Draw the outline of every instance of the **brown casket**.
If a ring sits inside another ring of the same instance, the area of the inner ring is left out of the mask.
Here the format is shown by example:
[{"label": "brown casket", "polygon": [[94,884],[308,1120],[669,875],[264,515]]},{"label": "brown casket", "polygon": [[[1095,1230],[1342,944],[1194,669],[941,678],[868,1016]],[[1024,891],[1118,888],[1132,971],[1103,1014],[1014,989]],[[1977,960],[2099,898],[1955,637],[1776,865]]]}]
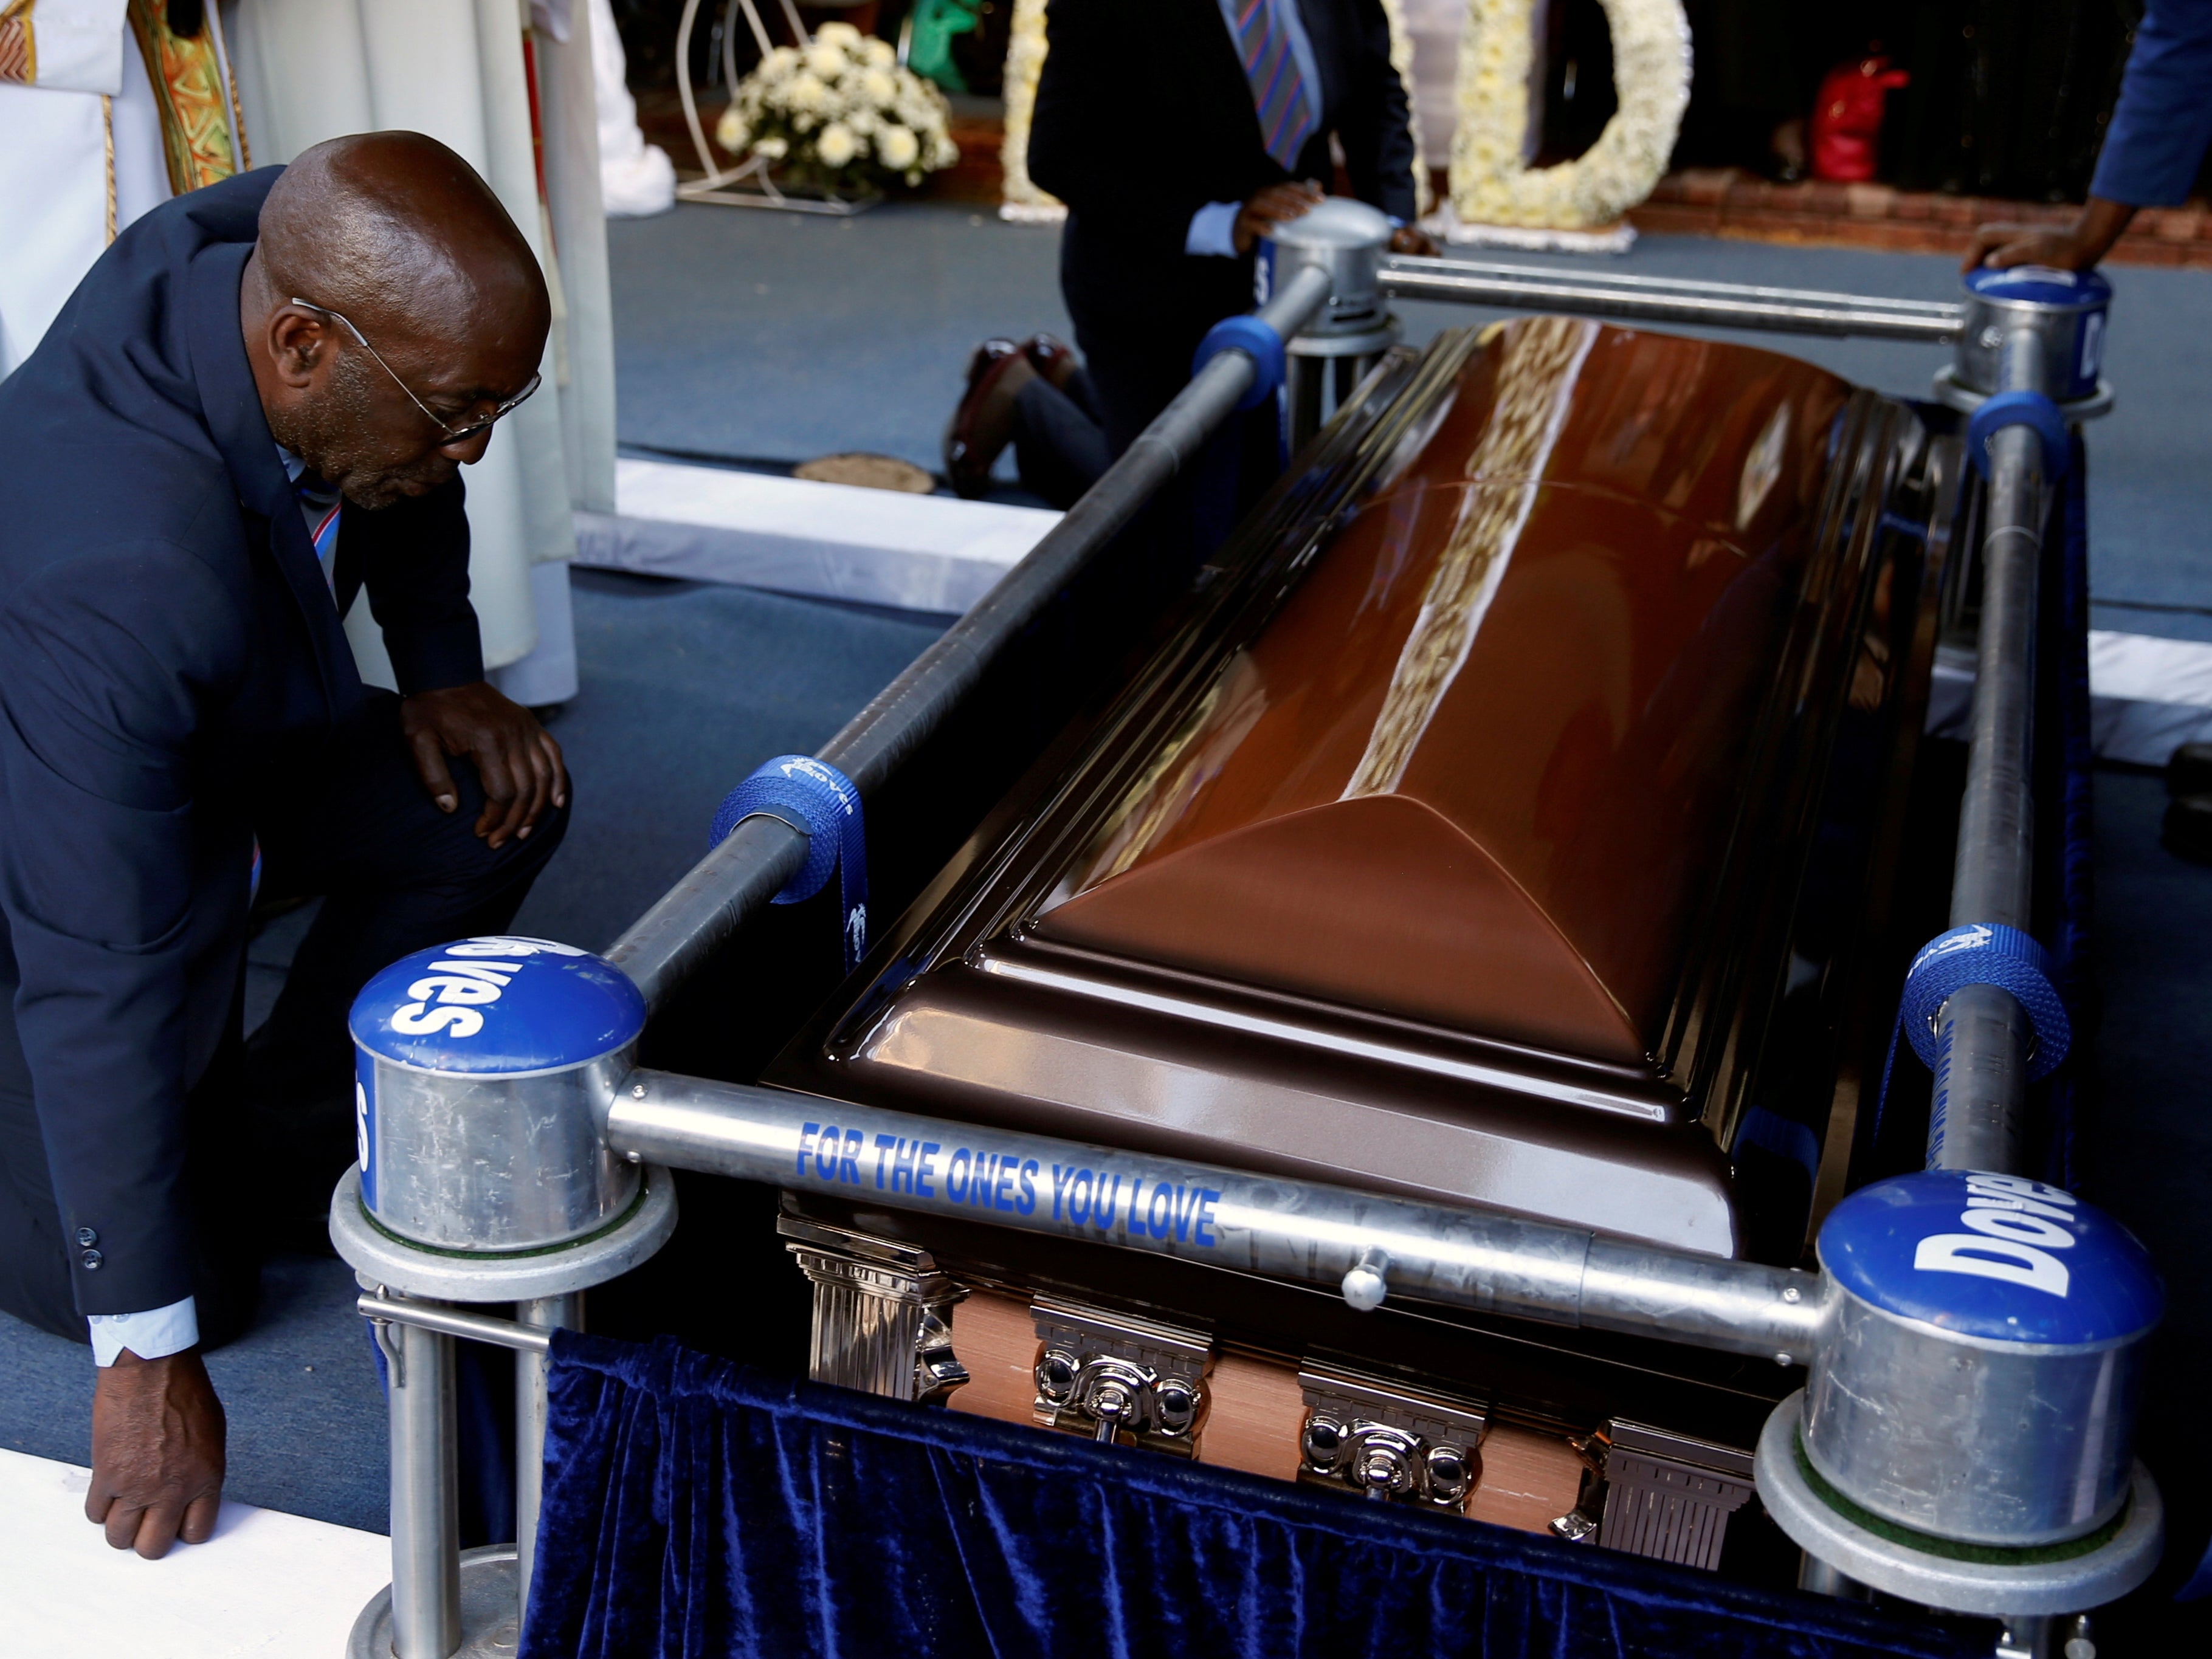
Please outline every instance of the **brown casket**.
[{"label": "brown casket", "polygon": [[[1114,698],[1067,734],[879,946],[854,987],[785,1051],[770,1080],[823,1095],[1451,1203],[1485,1205],[1711,1254],[1795,1260],[1850,1135],[1857,975],[1910,760],[1957,460],[1906,409],[1777,354],[1547,317],[1453,334],[1389,362],[1205,573],[1168,634]],[[937,1323],[938,1366],[911,1388],[969,1408],[1530,1524],[1589,1531],[1576,1494],[1605,1469],[1652,1468],[1644,1522],[1608,1499],[1606,1541],[1712,1564],[1727,1512],[1747,1498],[1750,1435],[1790,1377],[1738,1361],[1395,1309],[1361,1317],[1310,1293],[1101,1251],[808,1199],[787,1201],[786,1227],[817,1287],[851,1299],[859,1261]],[[1085,1411],[1073,1376],[1088,1364],[1142,1372],[1151,1419]],[[847,1343],[817,1311],[817,1374],[836,1377]],[[1413,1472],[1398,1486],[1359,1471],[1394,1447]]]}]

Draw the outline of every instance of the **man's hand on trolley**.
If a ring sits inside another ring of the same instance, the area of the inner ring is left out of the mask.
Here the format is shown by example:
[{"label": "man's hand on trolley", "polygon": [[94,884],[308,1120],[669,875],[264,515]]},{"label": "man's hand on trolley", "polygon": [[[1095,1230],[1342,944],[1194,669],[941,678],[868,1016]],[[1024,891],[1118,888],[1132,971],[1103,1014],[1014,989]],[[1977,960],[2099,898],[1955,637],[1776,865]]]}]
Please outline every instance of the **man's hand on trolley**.
[{"label": "man's hand on trolley", "polygon": [[408,696],[402,703],[402,724],[423,785],[441,812],[456,811],[459,795],[446,761],[448,756],[467,755],[475,762],[487,799],[473,830],[495,849],[512,839],[526,839],[548,806],[566,807],[569,784],[560,746],[528,710],[514,703],[484,681]]},{"label": "man's hand on trolley", "polygon": [[1960,267],[1967,272],[1984,265],[1998,269],[2030,264],[2068,270],[2081,270],[2096,264],[2118,239],[2136,213],[2134,206],[2092,196],[2070,224],[2050,225],[1992,223],[1978,227]]},{"label": "man's hand on trolley", "polygon": [[205,1542],[214,1534],[226,1470],[226,1419],[197,1349],[191,1348],[162,1359],[143,1361],[127,1349],[97,1374],[93,1414],[93,1468],[84,1510],[88,1520],[104,1526],[106,1541],[115,1549],[132,1549],[147,1560],[161,1558],[178,1538],[192,1544]]},{"label": "man's hand on trolley", "polygon": [[1245,201],[1237,212],[1232,227],[1232,244],[1240,256],[1249,251],[1258,239],[1272,225],[1300,218],[1324,199],[1321,186],[1310,181],[1292,181],[1264,187]]}]

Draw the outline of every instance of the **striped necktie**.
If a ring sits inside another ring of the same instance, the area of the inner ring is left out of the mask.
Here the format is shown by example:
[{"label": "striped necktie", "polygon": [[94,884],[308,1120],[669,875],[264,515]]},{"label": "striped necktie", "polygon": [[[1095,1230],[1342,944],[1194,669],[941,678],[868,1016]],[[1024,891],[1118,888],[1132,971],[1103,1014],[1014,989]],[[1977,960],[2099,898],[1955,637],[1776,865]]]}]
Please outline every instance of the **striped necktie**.
[{"label": "striped necktie", "polygon": [[1235,27],[1240,58],[1250,87],[1266,152],[1287,171],[1294,171],[1297,158],[1318,125],[1312,98],[1291,47],[1289,33],[1277,11],[1278,4],[1295,3],[1295,0],[1241,0]]},{"label": "striped necktie", "polygon": [[343,502],[337,491],[307,485],[304,480],[295,482],[295,488],[318,563],[335,599],[337,595],[336,554]]}]

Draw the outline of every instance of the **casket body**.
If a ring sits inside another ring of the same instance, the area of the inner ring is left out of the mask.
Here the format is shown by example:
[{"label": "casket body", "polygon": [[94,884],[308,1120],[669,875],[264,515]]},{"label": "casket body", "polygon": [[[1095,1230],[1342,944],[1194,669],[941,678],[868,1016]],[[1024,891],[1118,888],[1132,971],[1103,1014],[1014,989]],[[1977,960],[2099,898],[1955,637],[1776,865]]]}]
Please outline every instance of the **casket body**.
[{"label": "casket body", "polygon": [[[1778,354],[1546,317],[1454,334],[1390,360],[1202,575],[1153,648],[1003,801],[830,1008],[784,1051],[769,1080],[816,1093],[1447,1203],[1491,1207],[1713,1255],[1795,1262],[1850,1143],[1865,965],[1910,777],[1945,537],[1956,508],[1956,451],[1907,409]],[[1717,1556],[1721,1518],[1748,1492],[1737,1461],[1790,1375],[1758,1364],[1394,1309],[1362,1316],[1310,1291],[808,1199],[786,1226],[840,1228],[911,1254],[971,1301],[937,1300],[971,1379],[951,1402],[1100,1434],[1121,1432],[1066,1400],[1070,1365],[1148,1353],[1161,1387],[1181,1362],[1149,1320],[1203,1346],[1206,1407],[1194,1425],[1132,1440],[1532,1524],[1571,1520],[1585,1468],[1651,1465],[1659,1518],[1603,1523],[1682,1559]],[[1052,1323],[1063,1303],[1105,1323]]]}]

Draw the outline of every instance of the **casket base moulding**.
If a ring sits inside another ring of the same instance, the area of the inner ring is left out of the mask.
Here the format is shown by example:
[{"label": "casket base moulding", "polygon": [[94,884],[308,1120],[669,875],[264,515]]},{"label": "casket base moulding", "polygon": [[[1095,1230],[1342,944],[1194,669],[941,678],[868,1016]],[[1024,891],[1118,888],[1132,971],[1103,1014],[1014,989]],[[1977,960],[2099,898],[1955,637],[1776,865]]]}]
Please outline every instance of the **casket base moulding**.
[{"label": "casket base moulding", "polygon": [[[1750,1495],[1749,1453],[1735,1444],[1787,1374],[1763,1375],[1753,1363],[1547,1331],[1531,1342],[1498,1321],[1475,1330],[1397,1311],[1357,1315],[1332,1296],[1177,1263],[1129,1263],[1101,1249],[786,1192],[778,1227],[815,1286],[814,1379],[1225,1468],[1697,1566],[1718,1568],[1734,1517]],[[1702,1432],[1670,1432],[1612,1415],[1581,1433],[1600,1399],[1626,1396]],[[1084,1382],[1121,1388],[1128,1414],[1116,1425],[1085,1408]],[[1756,1511],[1737,1523],[1737,1551],[1771,1551],[1777,1539]],[[1180,1386],[1181,1419],[1162,1425],[1147,1394]]]}]

